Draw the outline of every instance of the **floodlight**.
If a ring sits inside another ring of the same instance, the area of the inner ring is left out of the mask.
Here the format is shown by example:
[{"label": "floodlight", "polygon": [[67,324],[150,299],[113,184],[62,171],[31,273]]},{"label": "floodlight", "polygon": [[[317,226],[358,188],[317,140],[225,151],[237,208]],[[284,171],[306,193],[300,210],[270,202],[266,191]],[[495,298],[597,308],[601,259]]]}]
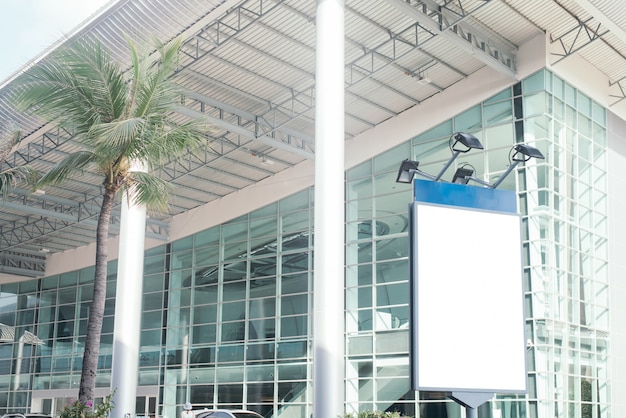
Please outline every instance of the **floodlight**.
[{"label": "floodlight", "polygon": [[[437,182],[450,166],[460,153],[466,153],[472,149],[483,149],[483,146],[477,138],[473,135],[461,132],[457,132],[451,136],[450,141],[451,142],[450,148],[452,151],[452,155],[437,176],[433,179]],[[463,146],[459,148],[459,144]]]},{"label": "floodlight", "polygon": [[415,174],[428,178],[435,181],[435,177],[418,169],[419,161],[412,161],[407,159],[402,162],[398,172],[396,183],[411,183],[413,180]]},{"label": "floodlight", "polygon": [[507,169],[498,179],[495,183],[491,184],[487,182],[470,176],[468,179],[494,189],[498,187],[503,181],[515,168],[520,162],[525,162],[533,158],[541,159],[545,158],[541,152],[536,148],[526,144],[515,144],[510,151],[510,161],[511,163]]},{"label": "floodlight", "polygon": [[418,171],[419,161],[413,161],[406,159],[401,163],[398,173],[396,181],[398,183],[411,183],[413,180],[415,171]]},{"label": "floodlight", "polygon": [[[511,158],[514,161],[527,161],[532,158],[543,159],[545,158],[541,152],[537,148],[530,146],[526,144],[517,144],[512,148],[516,151]],[[518,157],[519,153],[523,155],[523,157]]]},{"label": "floodlight", "polygon": [[452,179],[452,183],[463,184],[467,184],[474,172],[475,171],[471,168],[466,167],[468,166],[462,166],[457,169]]},{"label": "floodlight", "polygon": [[[477,138],[473,135],[461,132],[456,132],[452,137],[455,141],[451,147],[453,151],[458,151],[462,153],[465,153],[472,149],[483,149],[483,146]],[[467,149],[460,149],[456,147],[459,143],[465,146]]]},{"label": "floodlight", "polygon": [[517,144],[512,148],[511,152],[515,151],[510,158],[511,163],[507,169],[500,177],[491,187],[495,189],[499,186],[502,182],[519,163],[527,161],[533,158],[544,159],[543,155],[538,149],[528,145],[524,144]]}]

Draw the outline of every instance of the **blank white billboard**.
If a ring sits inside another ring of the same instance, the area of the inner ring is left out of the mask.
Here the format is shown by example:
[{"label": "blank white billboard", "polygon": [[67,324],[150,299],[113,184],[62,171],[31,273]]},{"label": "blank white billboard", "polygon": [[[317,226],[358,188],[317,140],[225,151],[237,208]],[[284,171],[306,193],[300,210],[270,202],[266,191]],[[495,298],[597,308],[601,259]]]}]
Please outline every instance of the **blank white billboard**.
[{"label": "blank white billboard", "polygon": [[413,383],[416,390],[501,392],[526,393],[526,351],[524,331],[520,216],[515,213],[492,212],[452,206],[417,203],[412,206],[413,243],[412,266],[413,275],[412,362]]}]

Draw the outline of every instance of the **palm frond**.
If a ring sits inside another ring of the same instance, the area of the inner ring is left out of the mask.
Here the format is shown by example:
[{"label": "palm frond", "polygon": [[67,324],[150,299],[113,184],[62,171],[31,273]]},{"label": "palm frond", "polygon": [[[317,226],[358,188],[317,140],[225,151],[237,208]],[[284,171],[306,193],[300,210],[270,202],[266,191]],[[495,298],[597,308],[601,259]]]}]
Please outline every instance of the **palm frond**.
[{"label": "palm frond", "polygon": [[168,197],[171,190],[170,184],[166,181],[158,177],[148,173],[142,172],[133,172],[129,181],[125,192],[134,197],[134,202],[146,205],[147,208],[159,211],[166,211],[168,204]]},{"label": "palm frond", "polygon": [[167,120],[163,120],[158,122],[150,120],[146,125],[143,133],[145,139],[134,144],[133,154],[132,158],[150,161],[152,167],[161,167],[169,162],[202,148],[207,147],[209,142],[208,137],[209,127],[205,120],[196,120],[183,124],[174,124]]},{"label": "palm frond", "polygon": [[135,116],[146,117],[152,114],[158,114],[163,113],[163,110],[171,111],[173,103],[180,97],[180,88],[175,85],[169,78],[175,70],[178,64],[178,52],[182,43],[182,39],[177,39],[167,44],[158,46],[158,50],[160,55],[160,60],[152,65],[140,84],[137,86],[137,95]]},{"label": "palm frond", "polygon": [[103,123],[93,127],[89,134],[93,137],[93,143],[99,150],[106,152],[107,149],[112,149],[115,151],[110,155],[118,155],[125,152],[124,150],[128,148],[134,139],[138,137],[146,122],[139,118],[130,118],[115,121],[108,123]]},{"label": "palm frond", "polygon": [[84,93],[90,96],[94,108],[100,110],[99,114],[103,123],[115,120],[122,116],[125,109],[127,90],[127,85],[123,70],[117,62],[113,61],[108,51],[102,47],[101,43],[84,40],[79,40],[70,45],[70,51],[65,62],[70,70],[76,74],[81,80],[86,82],[82,84],[86,89]]},{"label": "palm frond", "polygon": [[70,154],[62,160],[41,177],[35,184],[35,187],[39,188],[51,184],[58,184],[71,177],[72,175],[82,173],[87,165],[97,163],[98,161],[98,156],[96,153],[89,151],[77,151],[77,152]]},{"label": "palm frond", "polygon": [[12,123],[11,126],[8,126],[0,137],[0,162],[5,161],[8,156],[11,152],[14,145],[15,145],[20,141],[21,135],[21,131],[15,126]]},{"label": "palm frond", "polygon": [[17,78],[14,84],[15,97],[13,102],[20,110],[31,110],[47,122],[52,122],[79,132],[86,132],[95,124],[114,120],[122,111],[126,93],[126,86],[122,70],[111,61],[110,57],[97,42],[93,45],[83,41],[77,41],[58,52],[50,58],[33,67]]},{"label": "palm frond", "polygon": [[22,181],[30,185],[36,182],[39,177],[39,173],[31,167],[27,166],[20,166],[7,169],[0,172],[0,193],[2,198],[6,198],[8,194],[18,182]]}]

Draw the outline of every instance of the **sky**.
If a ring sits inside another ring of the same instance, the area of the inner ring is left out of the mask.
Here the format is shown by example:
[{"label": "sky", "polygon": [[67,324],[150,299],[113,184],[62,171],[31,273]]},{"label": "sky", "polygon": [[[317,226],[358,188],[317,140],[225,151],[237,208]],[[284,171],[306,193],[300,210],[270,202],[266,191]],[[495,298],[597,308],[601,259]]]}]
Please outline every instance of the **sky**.
[{"label": "sky", "polygon": [[66,35],[104,6],[112,2],[111,0],[0,0],[0,85],[16,71],[38,56],[50,46]]}]

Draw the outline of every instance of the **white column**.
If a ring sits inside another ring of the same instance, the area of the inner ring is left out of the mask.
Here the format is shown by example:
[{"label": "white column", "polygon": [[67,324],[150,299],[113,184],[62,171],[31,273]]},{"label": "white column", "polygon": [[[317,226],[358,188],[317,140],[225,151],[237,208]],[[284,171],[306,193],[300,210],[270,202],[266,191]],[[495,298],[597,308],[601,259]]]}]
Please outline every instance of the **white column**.
[{"label": "white column", "polygon": [[317,32],[316,67],[315,177],[314,250],[313,375],[313,418],[335,417],[344,412],[344,263],[344,71],[344,0],[317,0],[316,27]]},{"label": "white column", "polygon": [[111,414],[111,418],[123,418],[128,413],[135,417],[136,396],[138,377],[138,367],[142,302],[144,250],[146,219],[146,206],[130,203],[125,192],[122,201],[117,280],[112,362],[111,390],[116,390],[114,398],[115,406]]}]

